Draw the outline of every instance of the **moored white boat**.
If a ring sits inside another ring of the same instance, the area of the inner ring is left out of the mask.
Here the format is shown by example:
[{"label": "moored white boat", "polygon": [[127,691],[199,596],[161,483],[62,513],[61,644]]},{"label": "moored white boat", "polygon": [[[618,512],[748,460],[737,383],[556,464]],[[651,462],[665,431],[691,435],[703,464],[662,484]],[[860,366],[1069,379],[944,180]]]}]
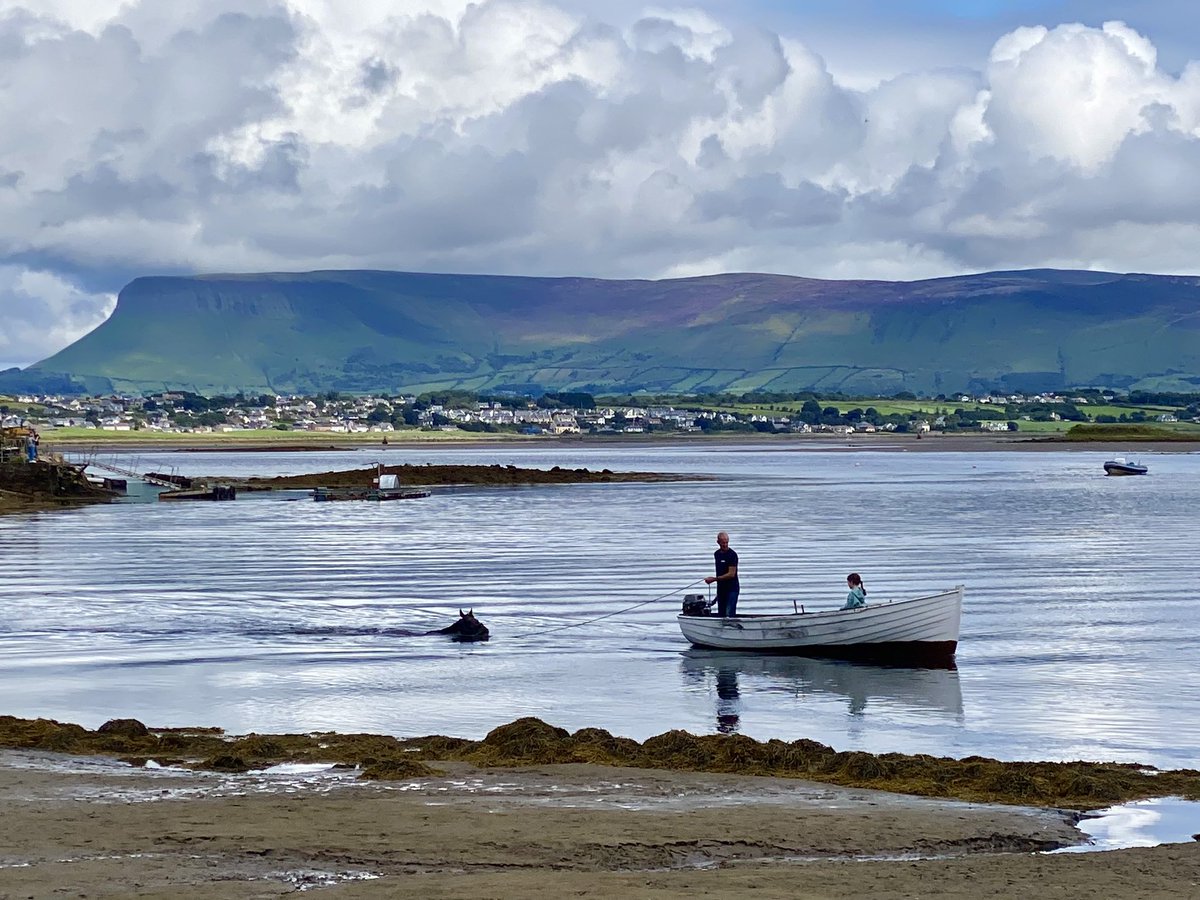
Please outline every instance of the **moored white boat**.
[{"label": "moored white boat", "polygon": [[706,615],[678,615],[677,620],[684,636],[696,646],[718,649],[791,653],[856,658],[930,660],[945,659],[954,655],[958,642],[964,587],[960,585],[950,590],[909,600],[870,604],[862,608],[776,615],[741,615],[731,618]]}]

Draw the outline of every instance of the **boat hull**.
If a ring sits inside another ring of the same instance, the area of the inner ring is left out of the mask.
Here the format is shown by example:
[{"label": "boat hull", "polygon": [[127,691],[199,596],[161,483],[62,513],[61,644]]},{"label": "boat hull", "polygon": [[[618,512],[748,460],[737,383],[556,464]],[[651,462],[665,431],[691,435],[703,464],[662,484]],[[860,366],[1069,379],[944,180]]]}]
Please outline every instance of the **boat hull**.
[{"label": "boat hull", "polygon": [[315,488],[312,493],[312,499],[317,502],[354,501],[384,502],[400,500],[425,498],[431,495],[429,491],[412,490],[406,491],[401,490],[359,489],[332,490],[324,488]]},{"label": "boat hull", "polygon": [[936,661],[954,657],[958,643],[963,587],[959,586],[952,590],[911,600],[871,605],[857,609],[770,616],[740,616],[732,618],[679,615],[677,620],[684,636],[695,646],[714,649],[796,654],[854,659]]},{"label": "boat hull", "polygon": [[1125,463],[1105,462],[1104,467],[1106,474],[1111,476],[1142,475],[1147,474],[1148,470],[1146,466]]}]

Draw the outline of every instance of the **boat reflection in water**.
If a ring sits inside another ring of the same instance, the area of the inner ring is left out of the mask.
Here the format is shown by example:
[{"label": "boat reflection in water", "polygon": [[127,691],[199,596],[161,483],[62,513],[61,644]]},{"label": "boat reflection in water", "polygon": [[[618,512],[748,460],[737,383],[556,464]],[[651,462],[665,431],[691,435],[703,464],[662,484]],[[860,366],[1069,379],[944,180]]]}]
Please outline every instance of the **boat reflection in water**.
[{"label": "boat reflection in water", "polygon": [[716,728],[719,733],[728,734],[737,733],[740,723],[740,697],[738,683],[738,674],[735,668],[727,667],[718,667],[716,671],[716,691],[717,695]]},{"label": "boat reflection in water", "polygon": [[801,700],[829,697],[845,698],[849,715],[860,716],[873,706],[919,713],[932,713],[941,718],[960,719],[963,713],[961,688],[956,665],[952,659],[937,667],[910,668],[873,665],[852,661],[798,656],[709,650],[694,648],[681,653],[681,669],[685,684],[695,686],[716,683],[716,730],[721,733],[735,733],[740,729],[744,697],[756,694],[782,694]]}]

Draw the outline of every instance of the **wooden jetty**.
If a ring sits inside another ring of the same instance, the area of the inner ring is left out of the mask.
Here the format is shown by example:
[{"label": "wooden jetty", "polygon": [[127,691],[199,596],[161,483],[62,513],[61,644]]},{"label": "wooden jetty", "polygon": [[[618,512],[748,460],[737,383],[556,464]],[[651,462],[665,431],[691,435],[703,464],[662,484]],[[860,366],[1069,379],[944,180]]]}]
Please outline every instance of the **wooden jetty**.
[{"label": "wooden jetty", "polygon": [[236,499],[236,488],[226,485],[215,485],[215,486],[199,489],[165,491],[158,494],[158,500],[163,501],[231,501]]}]

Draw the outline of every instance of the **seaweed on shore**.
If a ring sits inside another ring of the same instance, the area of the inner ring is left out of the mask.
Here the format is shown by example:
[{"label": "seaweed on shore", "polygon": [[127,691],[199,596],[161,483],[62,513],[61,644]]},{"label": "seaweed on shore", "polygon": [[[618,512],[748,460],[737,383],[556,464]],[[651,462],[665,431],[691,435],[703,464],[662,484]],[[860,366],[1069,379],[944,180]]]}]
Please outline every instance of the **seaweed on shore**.
[{"label": "seaweed on shore", "polygon": [[17,511],[46,508],[58,508],[91,503],[108,502],[114,499],[115,494],[88,481],[84,474],[84,467],[70,464],[50,458],[39,459],[35,462],[26,462],[21,458],[0,460],[0,512]]},{"label": "seaweed on shore", "polygon": [[1090,810],[1147,797],[1176,796],[1200,800],[1200,772],[1192,769],[1163,771],[1135,764],[1084,762],[1007,762],[976,756],[959,759],[918,754],[842,752],[810,739],[758,741],[742,735],[695,735],[675,729],[640,742],[588,727],[572,733],[529,716],[498,727],[479,741],[435,735],[406,739],[370,734],[313,733],[227,737],[218,728],[154,729],[132,719],[112,720],[93,732],[75,724],[0,716],[0,747],[112,756],[140,766],[148,759],[177,762],[194,768],[238,772],[284,762],[323,762],[359,768],[361,778],[405,780],[439,775],[429,762],[462,761],[486,768],[575,763],[798,778],[827,783],[948,799]]},{"label": "seaweed on shore", "polygon": [[1200,432],[1194,430],[1186,431],[1153,425],[1136,423],[1110,423],[1108,424],[1080,424],[1072,426],[1059,440],[1066,442],[1111,442],[1115,441],[1128,442],[1193,442],[1200,441]]},{"label": "seaweed on shore", "polygon": [[704,476],[687,476],[641,472],[615,472],[608,469],[593,471],[586,468],[569,469],[555,466],[550,469],[523,468],[511,465],[423,465],[403,464],[269,478],[255,477],[234,483],[239,490],[290,490],[320,488],[369,488],[379,475],[396,475],[399,483],[405,486],[483,485],[488,486],[666,481],[677,480],[703,480]]}]

